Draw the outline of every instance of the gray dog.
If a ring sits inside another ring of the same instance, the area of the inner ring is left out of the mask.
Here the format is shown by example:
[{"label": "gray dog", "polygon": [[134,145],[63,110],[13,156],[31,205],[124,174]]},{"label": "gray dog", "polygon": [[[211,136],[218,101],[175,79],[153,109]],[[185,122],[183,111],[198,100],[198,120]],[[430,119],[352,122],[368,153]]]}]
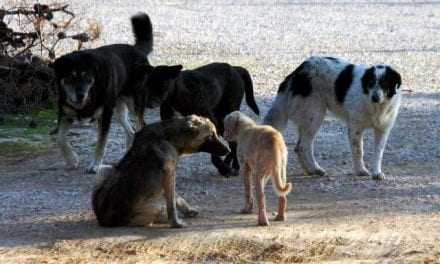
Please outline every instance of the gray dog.
[{"label": "gray dog", "polygon": [[206,152],[221,156],[230,152],[226,142],[218,136],[214,125],[209,119],[193,115],[182,118],[175,118],[145,126],[142,130],[135,134],[133,145],[117,165],[105,167],[98,172],[102,178],[95,188],[92,199],[93,209],[100,225],[110,227],[131,225],[140,226],[145,226],[157,221],[161,221],[165,207],[162,201],[164,196],[166,203],[166,209],[168,221],[172,227],[183,227],[184,223],[178,217],[176,207],[187,217],[194,217],[199,213],[182,198],[175,193],[175,171],[180,155],[201,152]]}]

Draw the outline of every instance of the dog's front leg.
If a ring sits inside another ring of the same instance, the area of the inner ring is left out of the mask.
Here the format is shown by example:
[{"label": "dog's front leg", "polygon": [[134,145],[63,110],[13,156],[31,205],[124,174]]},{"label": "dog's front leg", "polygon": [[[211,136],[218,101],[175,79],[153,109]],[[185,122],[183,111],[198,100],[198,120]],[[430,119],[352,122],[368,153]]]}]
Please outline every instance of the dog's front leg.
[{"label": "dog's front leg", "polygon": [[164,193],[166,201],[167,213],[168,220],[171,227],[177,228],[181,228],[185,226],[185,223],[181,220],[179,218],[177,213],[176,204],[175,180],[175,172],[174,165],[169,165],[165,167],[163,183]]},{"label": "dog's front leg", "polygon": [[64,116],[60,116],[59,120],[58,129],[58,137],[57,142],[61,149],[64,158],[69,169],[74,169],[78,167],[79,160],[77,155],[73,150],[71,146],[68,141],[67,136],[70,129],[72,125],[73,121],[68,118],[69,117]]},{"label": "dog's front leg", "polygon": [[355,175],[360,176],[369,176],[370,174],[368,170],[366,169],[363,158],[363,136],[364,132],[362,128],[356,127],[350,127],[348,133],[349,131],[349,137],[351,148],[352,153],[353,165]]},{"label": "dog's front leg", "polygon": [[376,180],[382,180],[385,178],[385,174],[381,171],[381,166],[383,155],[384,150],[386,145],[390,130],[388,129],[384,131],[382,130],[376,129],[374,130],[375,140],[375,150],[373,168],[373,173],[372,178]]},{"label": "dog's front leg", "polygon": [[118,121],[122,126],[124,129],[126,136],[126,140],[125,142],[127,150],[131,145],[132,144],[135,132],[131,123],[129,119],[129,114],[128,109],[126,104],[122,102],[117,103],[116,112],[116,116]]},{"label": "dog's front leg", "polygon": [[94,159],[90,164],[87,169],[87,173],[96,173],[96,168],[100,166],[102,163],[103,158],[107,141],[109,130],[110,130],[111,120],[113,112],[112,108],[105,108],[103,111],[102,116],[97,120],[98,122],[98,136]]}]

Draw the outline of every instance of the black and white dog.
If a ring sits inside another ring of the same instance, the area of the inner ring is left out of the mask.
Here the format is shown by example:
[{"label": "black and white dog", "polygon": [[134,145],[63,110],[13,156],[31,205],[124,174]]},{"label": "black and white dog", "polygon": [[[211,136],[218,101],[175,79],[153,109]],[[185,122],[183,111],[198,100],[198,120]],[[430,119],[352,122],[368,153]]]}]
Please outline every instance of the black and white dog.
[{"label": "black and white dog", "polygon": [[364,165],[363,156],[363,139],[364,129],[373,128],[375,137],[375,150],[372,175],[373,179],[383,179],[384,175],[381,169],[382,158],[388,137],[397,116],[401,100],[401,75],[388,65],[377,65],[369,67],[364,65],[356,65],[343,60],[330,57],[311,57],[304,62],[288,76],[280,85],[275,101],[264,120],[264,124],[269,124],[280,130],[284,130],[289,119],[298,126],[299,138],[295,150],[302,167],[309,174],[325,175],[325,171],[316,162],[313,151],[313,145],[315,137],[326,115],[327,110],[332,112],[347,124],[353,159],[354,174],[359,175],[371,175]]},{"label": "black and white dog", "polygon": [[169,78],[175,78],[181,70],[182,66],[160,66],[154,67],[149,64],[147,56],[152,50],[153,43],[152,26],[148,15],[141,13],[131,18],[136,41],[135,45],[117,44],[104,46],[97,48],[70,53],[59,58],[53,64],[58,84],[59,94],[58,107],[59,111],[58,118],[58,142],[68,166],[74,168],[78,167],[78,158],[67,140],[67,134],[74,120],[79,119],[96,118],[98,122],[98,140],[94,159],[86,170],[91,173],[102,163],[105,147],[113,113],[116,112],[116,119],[122,124],[127,136],[126,146],[130,145],[134,134],[134,130],[128,118],[128,109],[136,113],[138,129],[144,125],[144,108],[152,98],[149,94],[149,88],[151,84]]}]

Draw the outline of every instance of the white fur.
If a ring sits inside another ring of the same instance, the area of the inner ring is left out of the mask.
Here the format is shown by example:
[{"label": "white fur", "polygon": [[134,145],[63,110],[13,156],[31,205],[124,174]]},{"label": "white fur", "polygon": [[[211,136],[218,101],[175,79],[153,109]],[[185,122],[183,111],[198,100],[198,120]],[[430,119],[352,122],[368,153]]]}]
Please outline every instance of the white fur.
[{"label": "white fur", "polygon": [[[310,66],[305,68],[312,82],[312,93],[306,97],[299,95],[293,96],[290,88],[292,81],[288,80],[288,88],[278,93],[274,102],[265,119],[264,123],[273,126],[281,131],[285,129],[288,120],[292,121],[298,126],[299,138],[295,150],[302,166],[308,174],[324,175],[325,172],[316,161],[313,152],[313,145],[315,137],[328,110],[333,113],[347,124],[353,157],[353,164],[355,175],[370,175],[363,162],[363,134],[365,129],[373,128],[375,135],[375,151],[372,169],[374,178],[380,179],[384,177],[381,168],[382,157],[388,137],[397,116],[401,100],[400,89],[396,89],[396,94],[389,100],[377,84],[367,96],[363,92],[361,79],[368,66],[364,65],[355,65],[352,83],[347,93],[343,105],[336,100],[334,88],[335,82],[341,71],[350,63],[343,60],[335,61],[319,57],[312,57],[307,60]],[[378,93],[382,103],[372,103],[371,96],[374,91]],[[377,69],[376,75],[384,74]]]}]

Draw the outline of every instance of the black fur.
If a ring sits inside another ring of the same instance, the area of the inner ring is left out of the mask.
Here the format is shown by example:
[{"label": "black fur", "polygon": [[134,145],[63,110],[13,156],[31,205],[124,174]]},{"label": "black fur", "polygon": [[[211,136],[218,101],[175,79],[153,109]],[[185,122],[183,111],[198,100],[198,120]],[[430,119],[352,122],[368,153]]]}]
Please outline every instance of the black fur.
[{"label": "black fur", "polygon": [[[245,69],[241,67],[235,67],[225,63],[213,63],[191,70],[182,71],[179,77],[173,81],[163,82],[159,81],[150,87],[154,87],[154,97],[164,99],[160,111],[162,119],[167,119],[173,117],[176,111],[183,115],[195,114],[210,118],[215,124],[220,135],[222,135],[224,130],[223,121],[224,117],[228,114],[239,109],[244,96],[249,107],[257,114],[259,114],[259,110],[254,98],[252,82],[249,72]],[[212,161],[222,175],[227,176],[237,174],[230,167],[217,156],[213,155]],[[231,155],[225,159],[229,161],[233,158],[233,168],[238,170],[238,161],[236,157],[234,144],[231,144]]]},{"label": "black fur", "polygon": [[340,72],[340,73],[335,82],[334,86],[336,99],[340,104],[344,104],[345,97],[352,83],[353,79],[353,72],[354,66],[355,65],[351,64],[347,66]]},{"label": "black fur", "polygon": [[[167,66],[157,67],[150,66],[147,56],[152,49],[153,38],[151,22],[147,14],[139,14],[132,18],[133,31],[136,41],[135,45],[121,44],[116,44],[104,46],[98,48],[73,52],[60,57],[54,62],[53,66],[57,79],[59,91],[58,107],[59,111],[58,122],[71,122],[66,119],[68,115],[66,111],[74,113],[77,119],[93,117],[97,110],[103,108],[102,116],[98,117],[102,125],[100,132],[106,138],[110,127],[113,111],[119,99],[124,98],[132,98],[134,102],[134,109],[138,118],[143,120],[144,109],[148,100],[152,100],[147,83],[149,75],[159,75],[164,78],[175,78],[181,68],[177,71],[166,71],[170,75],[165,76],[158,73],[169,68]],[[68,102],[65,90],[61,84],[62,80],[68,80],[75,91],[77,97],[83,96],[85,84],[92,79],[94,80],[85,104],[81,107],[75,106]],[[79,75],[83,72],[87,72],[85,76]]]},{"label": "black fur", "polygon": [[361,80],[362,82],[363,93],[366,94],[368,94],[370,88],[374,85],[376,81],[375,69],[374,65],[366,70]]},{"label": "black fur", "polygon": [[[303,62],[299,67],[294,70],[291,74],[287,76],[285,80],[281,83],[279,88],[278,93],[284,91],[288,88],[292,92],[292,96],[302,95],[300,96],[305,97],[310,95],[312,91],[312,86],[310,77],[308,75],[306,68],[310,66],[310,62]],[[288,86],[289,79],[291,83],[289,87]]]},{"label": "black fur", "polygon": [[399,89],[402,83],[401,77],[399,73],[390,67],[386,65],[385,72],[385,73],[379,81],[379,83],[386,93],[386,94],[388,98],[392,98],[396,93],[396,89]]},{"label": "black fur", "polygon": [[336,63],[339,63],[339,60],[337,58],[331,57],[323,57],[326,59],[332,61]]},{"label": "black fur", "polygon": [[153,48],[153,30],[151,21],[147,14],[143,13],[139,13],[131,18],[132,23],[133,31],[138,33],[136,34],[135,35],[135,43],[136,48],[140,49],[144,54],[148,54],[152,52]]}]

